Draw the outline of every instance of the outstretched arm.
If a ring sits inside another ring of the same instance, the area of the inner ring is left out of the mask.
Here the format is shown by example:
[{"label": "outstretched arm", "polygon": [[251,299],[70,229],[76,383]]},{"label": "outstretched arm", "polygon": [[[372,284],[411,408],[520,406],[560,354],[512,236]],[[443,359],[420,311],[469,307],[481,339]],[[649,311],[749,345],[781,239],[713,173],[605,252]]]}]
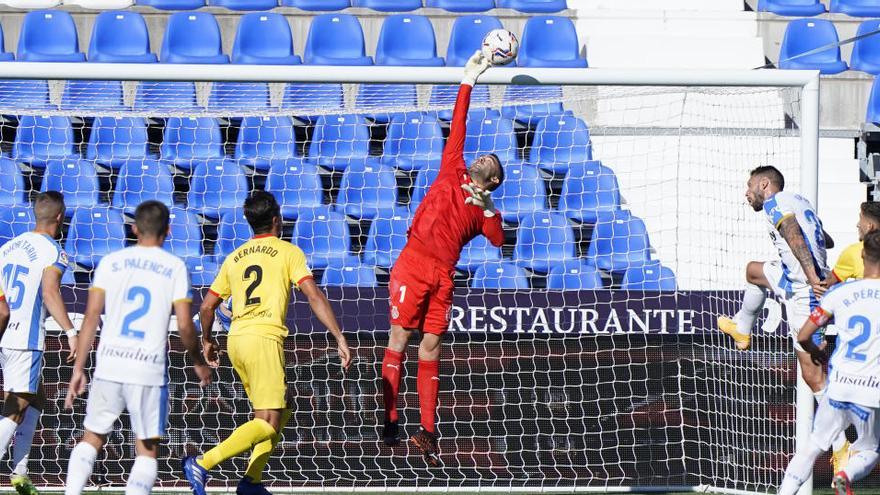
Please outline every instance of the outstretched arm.
[{"label": "outstretched arm", "polygon": [[351,361],[351,356],[347,344],[346,338],[342,333],[332,308],[329,303],[324,293],[320,290],[315,282],[311,277],[299,283],[299,288],[308,299],[311,308],[315,315],[334,337],[337,343],[340,358],[343,368],[347,369]]},{"label": "outstretched arm", "polygon": [[795,257],[799,262],[807,278],[808,283],[812,286],[817,296],[821,296],[825,291],[824,281],[820,279],[815,267],[814,260],[802,230],[794,215],[786,215],[779,223],[778,230],[786,241]]},{"label": "outstretched arm", "polygon": [[468,61],[465,67],[465,76],[461,83],[453,111],[452,120],[450,126],[450,133],[447,140],[441,165],[441,170],[453,164],[453,160],[462,160],[466,133],[466,120],[469,109],[471,93],[478,77],[488,68],[489,63],[478,50]]}]

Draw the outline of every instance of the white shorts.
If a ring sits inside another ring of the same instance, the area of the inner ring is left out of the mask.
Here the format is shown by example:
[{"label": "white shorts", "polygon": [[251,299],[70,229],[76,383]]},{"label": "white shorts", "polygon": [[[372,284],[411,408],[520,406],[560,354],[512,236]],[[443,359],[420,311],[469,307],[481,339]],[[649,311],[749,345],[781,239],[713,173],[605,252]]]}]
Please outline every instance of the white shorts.
[{"label": "white shorts", "polygon": [[3,387],[4,392],[36,394],[38,390],[41,380],[43,361],[43,351],[29,350],[21,350],[2,348],[0,352],[0,367],[2,367]]},{"label": "white shorts", "polygon": [[119,383],[95,378],[90,387],[84,423],[84,428],[96,434],[105,435],[113,430],[116,421],[125,409],[129,412],[132,429],[138,439],[152,439],[161,437],[165,435],[168,413],[168,386],[150,386]]},{"label": "white shorts", "polygon": [[[804,283],[789,281],[785,275],[781,261],[763,262],[764,274],[775,295],[782,300],[786,311],[786,321],[788,325],[788,332],[797,351],[803,350],[797,341],[798,334],[803,325],[808,319],[813,308],[818,305],[818,301],[809,285]],[[821,335],[818,331],[814,338],[818,344],[821,339]]]},{"label": "white shorts", "polygon": [[859,405],[849,402],[834,401],[825,395],[819,405],[814,419],[811,440],[815,445],[825,451],[830,448],[834,439],[851,425],[855,427],[857,434],[857,440],[853,443],[851,448],[854,452],[865,451],[877,451],[880,444],[878,436],[880,432],[880,417],[877,413],[877,409]]}]

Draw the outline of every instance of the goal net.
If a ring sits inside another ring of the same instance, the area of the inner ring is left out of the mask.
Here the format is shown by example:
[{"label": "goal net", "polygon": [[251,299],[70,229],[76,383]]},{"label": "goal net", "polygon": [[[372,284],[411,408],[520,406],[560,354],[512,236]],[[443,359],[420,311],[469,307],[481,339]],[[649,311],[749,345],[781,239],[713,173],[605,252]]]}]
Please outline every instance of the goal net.
[{"label": "goal net", "polygon": [[[715,316],[737,311],[746,262],[774,258],[764,222],[743,200],[749,169],[770,163],[784,171],[787,189],[800,189],[804,143],[818,138],[805,130],[805,94],[795,85],[715,85],[587,84],[477,85],[468,115],[465,159],[494,152],[505,165],[506,181],[494,195],[505,224],[505,244],[498,250],[479,238],[467,246],[457,268],[454,306],[442,353],[438,428],[443,469],[430,470],[406,443],[392,449],[382,444],[381,360],[388,332],[388,273],[406,240],[407,226],[437,173],[458,86],[423,82],[455,82],[460,73],[421,71],[417,84],[371,82],[369,68],[349,78],[306,76],[317,68],[290,68],[302,82],[131,82],[121,66],[114,81],[0,80],[3,209],[0,213],[0,242],[29,226],[28,202],[39,190],[62,189],[69,207],[61,241],[72,262],[63,291],[71,312],[83,313],[91,270],[101,255],[132,243],[131,214],[139,201],[156,198],[174,208],[168,249],[187,260],[198,300],[223,260],[251,235],[239,208],[250,190],[266,189],[282,204],[285,237],[303,248],[349,339],[356,360],[343,374],[333,345],[301,296],[294,296],[288,317],[291,334],[285,344],[292,417],[263,477],[271,490],[556,490],[691,489],[761,492],[776,490],[795,445],[796,365],[779,304],[770,300],[750,352],[737,352],[715,329]],[[177,459],[209,449],[250,417],[248,400],[226,357],[211,386],[200,388],[175,337],[170,338],[169,421],[160,462],[159,489],[184,489]],[[58,488],[63,484],[69,453],[82,432],[85,399],[70,412],[62,407],[71,368],[63,362],[61,339],[50,337],[43,380],[48,399],[29,464],[36,485]],[[134,457],[134,439],[125,415],[110,435],[91,482],[98,487],[121,487]],[[417,352],[410,346],[401,385],[401,425],[405,437],[418,431]],[[234,489],[248,461],[241,456],[216,468],[210,486]],[[497,69],[485,75],[490,83],[516,81]]]}]

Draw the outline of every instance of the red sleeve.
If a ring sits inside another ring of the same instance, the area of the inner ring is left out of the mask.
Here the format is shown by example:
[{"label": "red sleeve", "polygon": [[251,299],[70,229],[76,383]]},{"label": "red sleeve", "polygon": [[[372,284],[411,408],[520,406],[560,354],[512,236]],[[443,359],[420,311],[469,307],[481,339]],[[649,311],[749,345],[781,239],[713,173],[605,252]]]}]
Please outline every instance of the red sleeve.
[{"label": "red sleeve", "polygon": [[485,217],[482,226],[482,233],[491,243],[493,245],[500,248],[504,242],[504,234],[502,226],[501,217],[500,213],[496,212],[496,215],[492,217]]},{"label": "red sleeve", "polygon": [[472,86],[464,84],[460,85],[456,102],[454,108],[450,128],[450,132],[444,150],[441,165],[441,172],[445,172],[448,167],[459,164],[463,165],[463,156],[466,132],[466,121],[469,108]]}]

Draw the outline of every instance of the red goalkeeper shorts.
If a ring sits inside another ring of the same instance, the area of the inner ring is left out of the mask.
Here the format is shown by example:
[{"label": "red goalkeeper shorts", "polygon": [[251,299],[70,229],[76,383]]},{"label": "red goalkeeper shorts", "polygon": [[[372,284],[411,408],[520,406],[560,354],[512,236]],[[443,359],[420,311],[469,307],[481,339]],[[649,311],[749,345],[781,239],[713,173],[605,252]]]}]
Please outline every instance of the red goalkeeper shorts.
[{"label": "red goalkeeper shorts", "polygon": [[454,269],[442,264],[436,259],[405,248],[395,263],[391,273],[389,286],[390,308],[390,320],[392,325],[398,325],[406,329],[417,329],[423,332],[440,335],[446,332],[448,328],[453,299],[453,278],[455,273]]}]

